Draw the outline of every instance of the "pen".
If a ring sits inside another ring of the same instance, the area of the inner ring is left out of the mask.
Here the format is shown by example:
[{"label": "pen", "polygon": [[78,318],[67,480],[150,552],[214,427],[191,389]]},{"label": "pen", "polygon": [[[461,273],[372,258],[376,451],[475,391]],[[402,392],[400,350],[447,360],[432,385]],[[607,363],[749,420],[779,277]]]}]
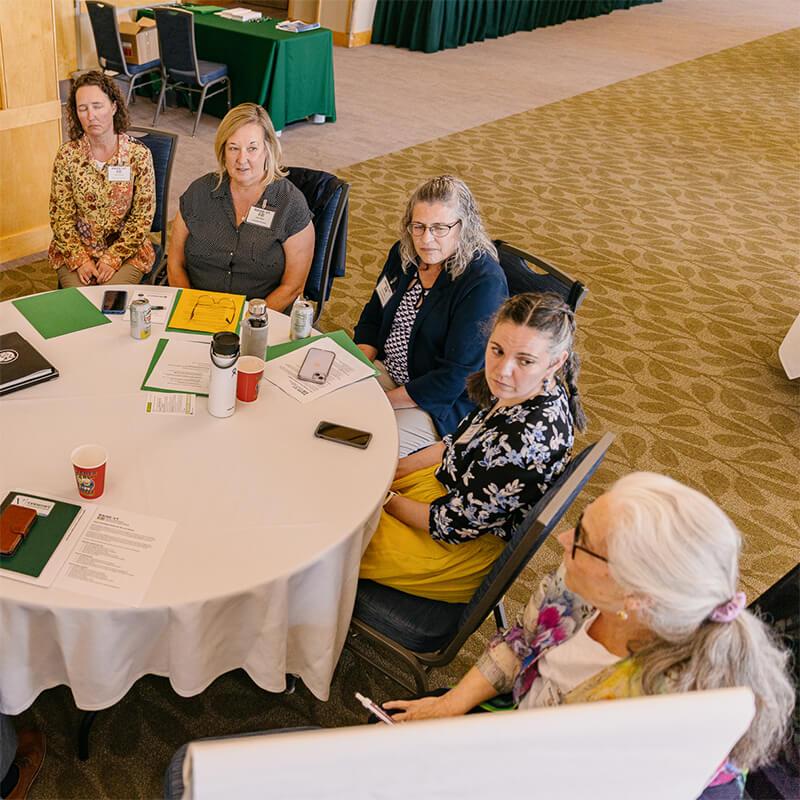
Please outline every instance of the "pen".
[{"label": "pen", "polygon": [[165,310],[165,306],[152,306],[150,311]]},{"label": "pen", "polygon": [[362,706],[376,716],[381,721],[388,724],[396,724],[390,715],[373,701],[356,691],[355,696]]}]

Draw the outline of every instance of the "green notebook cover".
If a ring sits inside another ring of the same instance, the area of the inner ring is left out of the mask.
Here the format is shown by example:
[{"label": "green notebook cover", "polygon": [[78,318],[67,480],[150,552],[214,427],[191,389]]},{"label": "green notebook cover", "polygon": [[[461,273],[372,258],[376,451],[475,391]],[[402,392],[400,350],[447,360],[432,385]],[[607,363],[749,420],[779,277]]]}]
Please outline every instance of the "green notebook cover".
[{"label": "green notebook cover", "polygon": [[48,516],[38,516],[29,533],[12,556],[0,556],[0,570],[7,570],[35,577],[39,576],[57,547],[81,510],[81,506],[54,500],[43,496],[26,492],[14,491],[8,493],[0,506],[0,513],[19,495],[44,500],[55,504]]},{"label": "green notebook cover", "polygon": [[374,376],[379,374],[378,370],[347,334],[343,329],[311,337],[268,346],[266,360],[270,361],[323,338],[328,338],[334,341],[352,355],[374,369]]},{"label": "green notebook cover", "polygon": [[148,367],[140,389],[144,391],[148,391],[168,393],[193,394],[199,396],[208,397],[207,393],[200,393],[166,389],[147,385],[150,376],[157,363],[164,351],[169,340],[167,339],[160,339],[156,345],[151,361]]},{"label": "green notebook cover", "polygon": [[76,288],[66,288],[11,301],[17,309],[44,338],[48,339],[112,322]]}]

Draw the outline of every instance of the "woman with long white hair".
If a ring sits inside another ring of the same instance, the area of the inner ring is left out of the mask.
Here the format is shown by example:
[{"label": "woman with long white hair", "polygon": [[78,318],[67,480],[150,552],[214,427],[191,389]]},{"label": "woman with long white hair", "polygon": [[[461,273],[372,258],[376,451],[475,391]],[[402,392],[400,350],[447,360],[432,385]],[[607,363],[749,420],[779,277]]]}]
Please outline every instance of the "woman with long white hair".
[{"label": "woman with long white hair", "polygon": [[618,480],[610,490],[586,507],[574,528],[558,535],[565,554],[562,567],[543,581],[516,625],[498,634],[477,663],[453,689],[435,696],[385,703],[399,721],[461,715],[496,695],[511,692],[515,703],[522,708],[658,694],[745,686],[754,691],[756,711],[752,723],[710,782],[703,798],[741,798],[745,772],[770,762],[784,741],[796,697],[787,668],[788,655],[761,619],[745,608],[745,594],[737,589],[741,534],[723,511],[706,496],[665,476],[640,471]]}]

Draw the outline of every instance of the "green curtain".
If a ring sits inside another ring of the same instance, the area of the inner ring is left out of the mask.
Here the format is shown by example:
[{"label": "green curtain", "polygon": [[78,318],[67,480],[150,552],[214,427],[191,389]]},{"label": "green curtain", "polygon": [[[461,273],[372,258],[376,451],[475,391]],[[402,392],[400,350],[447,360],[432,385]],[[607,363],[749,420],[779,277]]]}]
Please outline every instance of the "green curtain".
[{"label": "green curtain", "polygon": [[378,0],[373,25],[372,42],[378,44],[393,44],[399,47],[430,53],[516,32],[604,14],[638,5],[657,2],[662,0]]}]

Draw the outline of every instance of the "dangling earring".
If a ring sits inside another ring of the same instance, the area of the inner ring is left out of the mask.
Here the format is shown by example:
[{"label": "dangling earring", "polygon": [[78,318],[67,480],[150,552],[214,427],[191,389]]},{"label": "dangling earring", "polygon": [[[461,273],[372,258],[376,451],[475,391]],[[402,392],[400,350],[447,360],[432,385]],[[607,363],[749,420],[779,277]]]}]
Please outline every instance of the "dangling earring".
[{"label": "dangling earring", "polygon": [[548,392],[551,391],[552,385],[552,379],[548,377],[544,380],[543,387],[544,391]]},{"label": "dangling earring", "polygon": [[621,609],[616,612],[616,616],[621,620],[624,621],[628,620],[629,616],[626,610],[625,609]]}]

